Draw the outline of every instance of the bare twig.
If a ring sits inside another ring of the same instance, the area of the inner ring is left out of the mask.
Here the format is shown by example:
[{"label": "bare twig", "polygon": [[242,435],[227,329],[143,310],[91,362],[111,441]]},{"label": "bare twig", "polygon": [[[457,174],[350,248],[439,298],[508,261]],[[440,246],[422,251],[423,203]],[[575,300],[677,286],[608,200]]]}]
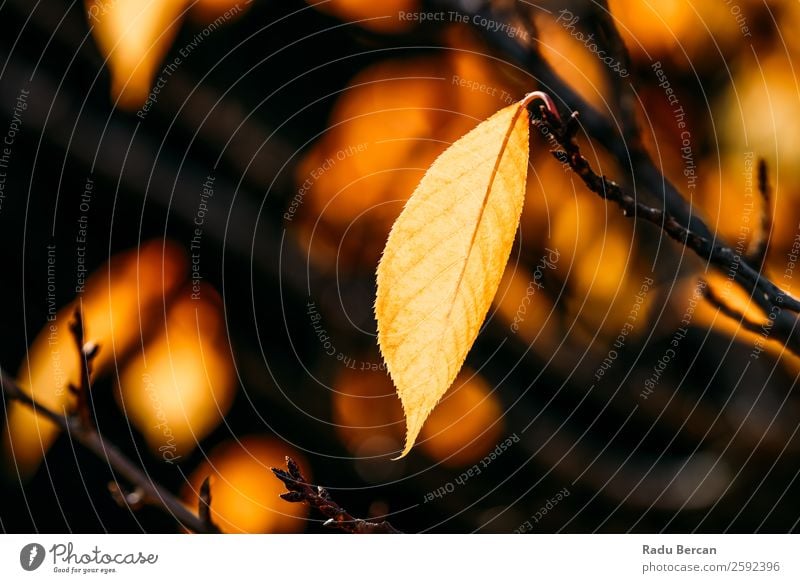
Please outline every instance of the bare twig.
[{"label": "bare twig", "polygon": [[772,282],[726,245],[717,244],[687,228],[666,211],[645,205],[623,190],[618,184],[604,176],[596,174],[582,153],[575,137],[578,128],[577,113],[573,113],[567,123],[562,123],[545,108],[530,108],[541,115],[533,121],[545,129],[544,133],[561,148],[552,152],[555,158],[570,167],[582,180],[589,189],[605,199],[616,203],[626,216],[642,218],[655,225],[672,238],[684,245],[737,282],[770,317],[775,322],[771,329],[774,339],[782,340],[790,351],[800,355],[800,333],[796,325],[800,302]]},{"label": "bare twig", "polygon": [[286,458],[287,470],[272,468],[273,473],[285,484],[288,491],[280,497],[289,502],[304,502],[328,518],[324,525],[330,527],[339,529],[345,532],[357,534],[400,534],[388,521],[372,522],[354,517],[335,502],[325,488],[308,483],[295,461],[288,457]]},{"label": "bare twig", "polygon": [[763,324],[751,321],[738,311],[726,304],[724,300],[714,291],[710,285],[706,285],[703,289],[703,296],[715,307],[723,314],[729,318],[738,322],[741,327],[748,331],[761,334],[763,331]]},{"label": "bare twig", "polygon": [[211,500],[212,500],[210,484],[210,476],[207,476],[203,481],[199,491],[198,502],[198,515],[205,525],[211,530],[217,530],[217,528],[213,522],[211,515]]},{"label": "bare twig", "polygon": [[[111,490],[118,502],[131,502],[134,508],[143,502],[160,508],[178,522],[181,527],[199,533],[215,533],[219,531],[188,510],[179,499],[153,480],[146,472],[135,464],[115,446],[104,438],[91,423],[87,424],[83,418],[84,414],[57,413],[37,402],[12,379],[4,370],[0,367],[0,389],[6,397],[32,409],[35,413],[53,423],[96,456],[107,463],[113,472],[135,487],[133,494],[125,495],[119,483],[115,481]],[[92,357],[85,353],[86,363],[81,383],[87,382],[90,372],[89,363],[93,357],[95,350],[88,350]],[[80,328],[78,332],[73,331],[77,341],[82,342],[82,324],[78,318],[70,328],[73,330]]]},{"label": "bare twig", "polygon": [[135,511],[141,509],[144,505],[145,501],[143,492],[139,488],[135,488],[133,491],[127,492],[116,482],[110,482],[108,485],[108,489],[112,497],[121,508],[129,508]]},{"label": "bare twig", "polygon": [[[572,111],[580,111],[583,130],[614,156],[623,168],[630,168],[638,188],[650,193],[654,200],[663,201],[665,210],[680,223],[696,234],[711,239],[712,233],[699,217],[693,214],[690,207],[680,192],[655,165],[633,130],[638,132],[633,105],[626,96],[618,118],[610,119],[594,108],[557,73],[540,54],[538,38],[534,37],[532,42],[524,44],[510,38],[502,31],[504,27],[489,27],[473,26],[475,32],[483,37],[486,42],[502,53],[503,58],[512,60],[532,75],[538,82],[540,87]],[[433,4],[467,16],[465,21],[480,22],[480,17],[491,17],[493,21],[503,22],[503,15],[492,11],[491,5],[486,6],[482,3],[465,3],[458,0],[432,0]],[[625,46],[612,21],[612,26],[606,26],[607,42],[618,48]],[[514,5],[526,12],[528,30],[535,31],[531,20],[535,7],[532,3],[519,2]],[[624,90],[614,89],[620,96],[633,95],[633,88],[629,80],[615,79],[614,83],[628,83]],[[626,58],[627,53],[621,54],[616,50],[617,57]],[[606,46],[607,51],[615,49]]]},{"label": "bare twig", "polygon": [[[759,189],[765,202],[763,221],[764,238],[753,255],[740,256],[726,245],[717,244],[712,232],[699,216],[694,215],[683,196],[655,165],[643,145],[635,115],[635,90],[630,81],[615,77],[611,83],[617,115],[610,119],[598,112],[575,91],[540,55],[532,19],[534,7],[526,3],[517,3],[518,9],[523,12],[535,42],[527,43],[512,42],[486,27],[474,27],[477,33],[532,74],[542,87],[573,111],[581,111],[580,128],[612,154],[623,168],[628,167],[636,184],[663,202],[663,210],[648,206],[623,191],[616,183],[596,174],[581,154],[574,138],[579,126],[575,113],[563,125],[552,119],[546,118],[562,149],[553,154],[561,161],[569,165],[581,178],[588,188],[601,196],[618,204],[626,216],[637,216],[655,224],[671,237],[691,249],[704,260],[729,274],[770,317],[770,338],[783,342],[790,351],[800,355],[800,331],[797,326],[800,303],[763,275],[761,270],[771,227],[771,203],[765,163],[759,166]],[[583,26],[593,29],[604,50],[626,65],[631,62],[606,2],[602,1],[584,19]],[[466,5],[456,0],[434,0],[440,4],[473,16],[483,10],[492,10],[491,6],[484,9],[480,3]],[[502,19],[502,14],[493,14],[493,19]]]},{"label": "bare twig", "polygon": [[761,215],[761,229],[757,239],[752,249],[747,253],[747,260],[762,269],[766,258],[767,252],[772,229],[773,216],[772,207],[772,193],[768,178],[768,171],[765,159],[759,159],[758,168],[758,189],[761,199],[762,204]]},{"label": "bare twig", "polygon": [[[648,156],[642,143],[640,129],[636,115],[636,109],[637,99],[630,82],[623,82],[611,68],[603,67],[608,80],[615,111],[619,119],[620,131],[623,140],[627,145],[632,157],[640,158]],[[609,8],[607,0],[596,0],[587,4],[588,16],[584,21],[589,32],[594,34],[599,46],[604,47],[605,53],[619,63],[624,70],[630,72],[632,68],[629,53],[621,37]]]},{"label": "bare twig", "polygon": [[77,306],[74,312],[73,319],[69,325],[69,329],[74,339],[76,347],[81,359],[80,376],[80,384],[76,386],[70,383],[67,388],[76,396],[76,412],[82,424],[88,428],[93,426],[93,415],[90,400],[91,380],[93,368],[93,362],[99,351],[99,345],[92,342],[84,343],[84,326],[81,308]]}]

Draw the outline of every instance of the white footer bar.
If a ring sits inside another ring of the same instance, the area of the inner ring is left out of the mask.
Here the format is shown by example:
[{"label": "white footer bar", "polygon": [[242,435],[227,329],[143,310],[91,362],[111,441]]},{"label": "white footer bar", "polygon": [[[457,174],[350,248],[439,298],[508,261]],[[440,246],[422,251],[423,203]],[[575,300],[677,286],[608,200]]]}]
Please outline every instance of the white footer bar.
[{"label": "white footer bar", "polygon": [[771,582],[800,581],[800,538],[788,535],[391,535],[360,536],[334,535],[193,536],[189,535],[0,535],[0,581],[46,581],[53,580],[126,582],[159,581],[201,582],[278,581],[349,583],[364,581],[375,583],[441,581],[448,583],[497,581],[668,581]]}]

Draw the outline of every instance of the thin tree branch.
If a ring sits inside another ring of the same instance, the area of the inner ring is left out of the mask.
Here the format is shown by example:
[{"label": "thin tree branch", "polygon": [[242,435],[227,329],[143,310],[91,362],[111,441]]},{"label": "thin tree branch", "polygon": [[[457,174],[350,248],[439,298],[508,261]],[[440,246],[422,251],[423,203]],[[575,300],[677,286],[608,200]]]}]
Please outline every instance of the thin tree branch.
[{"label": "thin tree branch", "polygon": [[724,300],[714,291],[710,285],[706,285],[703,289],[703,296],[715,307],[723,314],[729,318],[735,321],[744,329],[748,331],[760,334],[764,331],[763,324],[751,321],[738,311],[726,304]]},{"label": "thin tree branch", "polygon": [[762,203],[761,216],[761,229],[757,240],[752,250],[748,251],[747,260],[762,269],[766,258],[773,222],[772,199],[772,191],[769,183],[767,166],[766,162],[762,157],[758,164],[758,191],[760,195]]},{"label": "thin tree branch", "polygon": [[[622,81],[614,71],[608,67],[602,67],[608,79],[614,106],[620,122],[621,136],[631,152],[632,157],[640,158],[644,155],[649,158],[642,143],[640,127],[636,115],[637,98],[630,83]],[[620,64],[623,69],[630,72],[632,68],[630,55],[618,30],[609,8],[607,0],[597,0],[588,4],[587,17],[584,21],[589,32],[594,34],[599,45],[604,47],[607,55],[611,57]]]},{"label": "thin tree branch", "polygon": [[[38,415],[53,423],[101,460],[106,462],[115,473],[123,477],[127,482],[135,487],[134,495],[122,495],[122,487],[117,482],[110,489],[113,495],[116,490],[115,500],[126,502],[132,496],[139,502],[143,502],[160,508],[178,522],[181,527],[199,533],[218,533],[218,530],[187,509],[180,500],[156,482],[126,456],[114,445],[102,437],[91,423],[85,423],[86,413],[71,414],[65,411],[59,414],[37,402],[12,379],[4,370],[0,367],[0,389],[7,398],[18,402],[30,408]],[[83,336],[80,318],[70,326],[77,341],[82,344]],[[90,372],[89,363],[94,356],[85,355],[87,362],[83,369],[81,384],[87,383]],[[87,351],[93,355],[97,349]],[[80,401],[81,389],[77,389]]]},{"label": "thin tree branch", "polygon": [[68,326],[75,342],[81,360],[80,375],[80,382],[78,386],[68,384],[69,389],[76,397],[76,412],[85,428],[94,426],[92,409],[90,405],[91,380],[93,368],[93,362],[99,351],[99,345],[95,343],[84,343],[84,326],[81,306],[76,306],[72,320]]},{"label": "thin tree branch", "polygon": [[[754,252],[741,257],[728,246],[712,243],[715,239],[701,218],[692,214],[684,198],[655,165],[643,145],[635,113],[635,92],[631,83],[619,78],[611,78],[612,93],[619,120],[615,126],[580,97],[549,65],[540,55],[534,42],[524,46],[517,42],[515,52],[507,42],[486,30],[477,30],[490,42],[504,48],[507,54],[512,55],[573,111],[581,111],[582,129],[611,153],[623,168],[630,164],[632,177],[651,194],[663,193],[664,211],[640,203],[625,192],[615,183],[593,172],[587,161],[582,156],[574,139],[578,126],[576,113],[564,124],[546,115],[545,119],[552,129],[559,128],[554,134],[563,151],[554,153],[556,158],[569,165],[592,191],[618,204],[626,215],[641,217],[655,224],[671,237],[690,248],[702,259],[722,270],[738,283],[768,315],[771,323],[767,336],[782,341],[789,350],[800,356],[800,332],[797,325],[800,303],[761,274],[772,226],[771,197],[765,162],[759,162],[759,188],[764,204],[762,219],[762,239]],[[630,58],[605,0],[600,0],[583,20],[583,26],[595,31],[599,44],[625,66],[630,66]],[[526,12],[533,33],[532,17],[534,8],[530,7]]]},{"label": "thin tree branch", "polygon": [[[595,174],[580,153],[574,138],[578,128],[577,119],[574,115],[564,128],[560,145],[564,148],[565,158],[556,152],[556,157],[576,171],[590,189],[604,197],[617,203],[626,215],[639,216],[657,225],[670,236],[690,248],[701,258],[732,276],[770,317],[769,336],[784,343],[793,353],[800,354],[800,335],[797,329],[798,302],[760,273],[765,261],[772,224],[771,197],[765,161],[760,160],[758,171],[759,189],[763,202],[761,238],[753,251],[740,258],[729,246],[712,243],[714,237],[700,217],[691,214],[684,198],[656,167],[642,143],[640,129],[636,117],[636,95],[632,84],[606,71],[610,82],[613,105],[616,111],[617,129],[572,90],[538,53],[532,45],[527,60],[528,69],[542,78],[576,111],[582,111],[582,129],[614,155],[623,168],[629,163],[632,170],[632,177],[652,193],[664,192],[664,211],[644,205],[622,191],[617,184]],[[606,0],[599,0],[588,7],[581,24],[594,34],[598,43],[630,72],[631,59],[615,23]],[[741,313],[736,319],[746,321]],[[730,309],[722,311],[730,316]]]},{"label": "thin tree branch", "polygon": [[388,521],[372,522],[356,518],[335,502],[325,488],[308,483],[296,462],[289,457],[286,457],[287,470],[272,468],[273,473],[284,483],[288,491],[280,496],[285,500],[294,503],[304,502],[328,518],[324,525],[333,528],[337,528],[347,533],[362,534],[401,534]]},{"label": "thin tree branch", "polygon": [[[491,4],[485,5],[479,2],[465,3],[458,0],[430,0],[432,4],[465,15],[468,22],[479,22],[484,18],[506,23],[508,27],[490,27],[474,26],[473,30],[507,59],[513,61],[532,75],[539,83],[541,87],[571,111],[580,111],[583,130],[613,155],[623,168],[630,168],[637,185],[657,200],[663,201],[665,210],[679,222],[698,235],[711,239],[712,233],[699,217],[693,214],[690,207],[680,192],[655,165],[638,137],[634,138],[635,118],[633,106],[621,108],[621,119],[610,119],[598,111],[577,92],[547,63],[538,50],[539,43],[532,20],[533,15],[537,9],[533,3],[517,2],[515,6],[524,11],[525,25],[533,33],[531,42],[524,44],[502,32],[515,24],[505,20],[501,11],[493,11]],[[605,30],[612,45],[625,47],[614,24]],[[627,91],[633,92],[632,82],[616,78],[615,83],[628,83]]]},{"label": "thin tree branch", "polygon": [[203,480],[198,497],[198,514],[203,523],[212,531],[218,530],[213,521],[211,515],[211,502],[212,500],[210,484],[210,476],[208,476]]}]

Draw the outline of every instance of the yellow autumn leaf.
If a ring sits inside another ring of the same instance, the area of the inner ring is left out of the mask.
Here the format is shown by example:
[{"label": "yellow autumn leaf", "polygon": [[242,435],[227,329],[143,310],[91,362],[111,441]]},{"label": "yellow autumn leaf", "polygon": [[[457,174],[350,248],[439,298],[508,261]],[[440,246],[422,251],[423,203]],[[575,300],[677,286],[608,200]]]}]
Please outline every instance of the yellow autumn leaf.
[{"label": "yellow autumn leaf", "polygon": [[376,315],[380,348],[402,403],[406,418],[406,443],[401,458],[410,451],[425,420],[457,376],[486,316],[508,260],[523,206],[528,161],[529,119],[527,104],[538,94],[529,94],[525,99],[501,110],[450,146],[430,167],[392,228],[377,273]]}]

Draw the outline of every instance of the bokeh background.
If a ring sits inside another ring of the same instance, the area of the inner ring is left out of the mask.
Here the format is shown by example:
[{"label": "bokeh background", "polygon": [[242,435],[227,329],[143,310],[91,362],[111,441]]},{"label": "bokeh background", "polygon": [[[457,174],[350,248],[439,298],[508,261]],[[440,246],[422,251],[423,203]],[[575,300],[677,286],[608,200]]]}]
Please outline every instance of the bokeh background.
[{"label": "bokeh background", "polygon": [[[526,205],[513,253],[489,317],[461,375],[429,420],[411,456],[394,462],[404,437],[403,414],[378,352],[372,311],[375,269],[389,229],[424,172],[444,148],[495,111],[535,89],[552,89],[515,58],[521,46],[533,47],[573,90],[615,126],[619,112],[611,103],[615,84],[633,82],[643,141],[657,166],[720,240],[742,250],[769,241],[765,272],[791,292],[800,230],[800,89],[796,72],[800,4],[792,1],[611,0],[609,5],[632,59],[628,78],[615,77],[588,47],[592,2],[364,0],[253,0],[106,0],[29,2],[9,0],[0,6],[0,85],[2,302],[1,364],[43,403],[59,411],[74,406],[65,384],[77,381],[78,362],[67,329],[73,308],[83,306],[88,337],[101,345],[92,395],[98,428],[158,481],[194,507],[200,482],[211,474],[213,519],[227,532],[326,532],[319,517],[278,498],[283,486],[268,472],[289,454],[355,516],[384,518],[408,532],[783,532],[797,530],[800,508],[797,378],[800,360],[771,339],[755,359],[756,338],[696,294],[701,279],[754,320],[762,318],[726,279],[651,225],[628,218],[590,192],[549,155],[547,141],[534,134]],[[0,529],[5,532],[175,532],[175,521],[155,509],[121,507],[109,493],[110,468],[20,406],[4,401]],[[633,181],[624,140],[615,151],[582,137],[593,166],[657,207],[665,195]],[[767,160],[775,195],[767,209],[755,188],[757,159]],[[485,41],[493,22],[506,24],[506,45]],[[455,11],[483,14],[484,20],[457,22]],[[775,217],[771,233],[760,229],[765,211]]]}]

